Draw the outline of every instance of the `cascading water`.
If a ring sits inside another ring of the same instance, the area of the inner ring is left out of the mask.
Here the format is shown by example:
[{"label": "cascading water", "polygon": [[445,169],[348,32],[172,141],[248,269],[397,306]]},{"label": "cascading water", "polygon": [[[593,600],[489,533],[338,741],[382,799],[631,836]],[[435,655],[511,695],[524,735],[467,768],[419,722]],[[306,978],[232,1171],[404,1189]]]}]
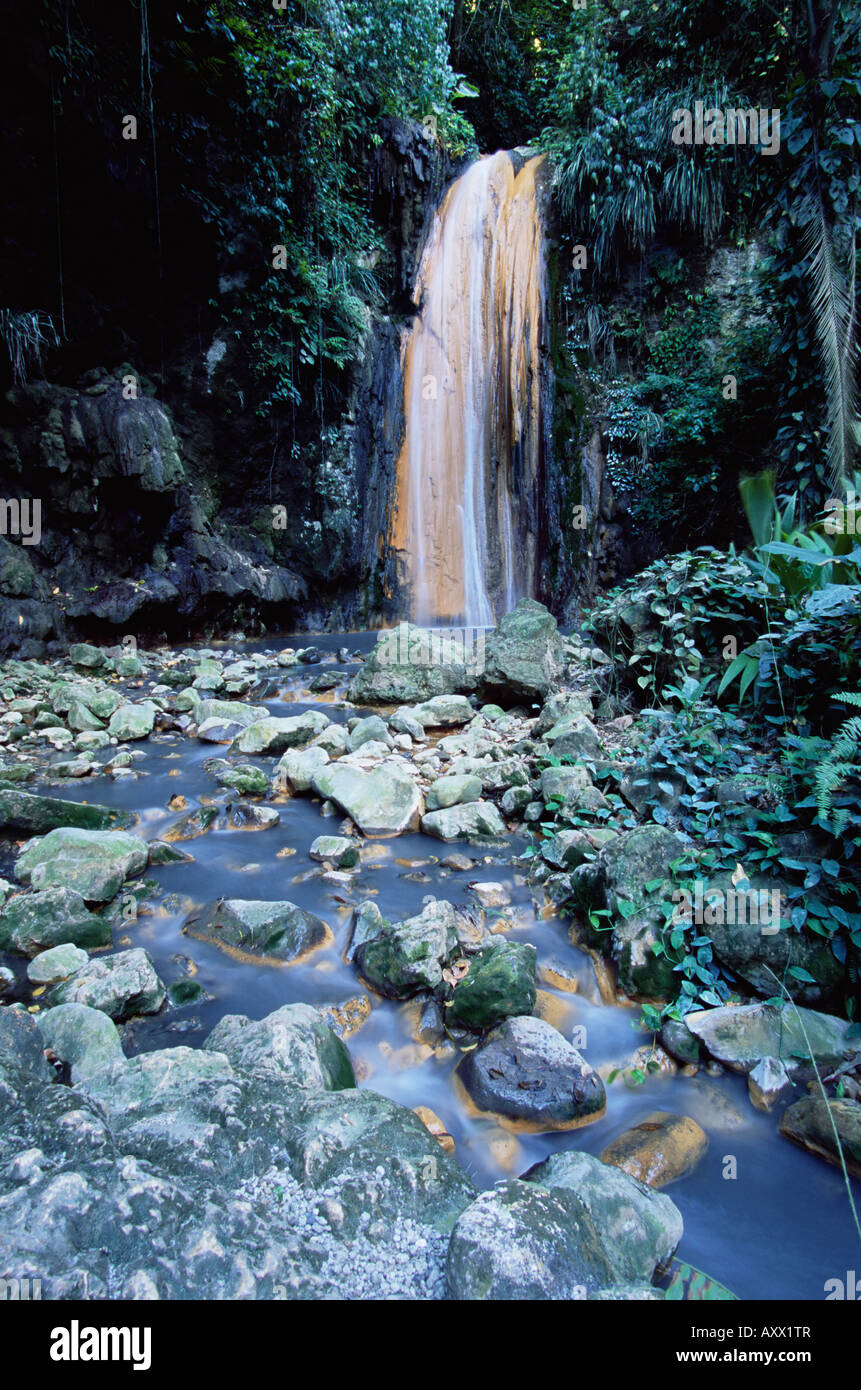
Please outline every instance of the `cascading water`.
[{"label": "cascading water", "polygon": [[490,625],[523,594],[533,594],[536,567],[535,500],[541,449],[540,347],[544,313],[544,247],[536,177],[545,157],[529,157],[517,171],[513,155],[502,152],[480,159],[452,184],[437,214],[421,262],[413,298],[420,312],[403,343],[405,438],[399,458],[392,542],[401,557],[410,615],[415,621]]}]

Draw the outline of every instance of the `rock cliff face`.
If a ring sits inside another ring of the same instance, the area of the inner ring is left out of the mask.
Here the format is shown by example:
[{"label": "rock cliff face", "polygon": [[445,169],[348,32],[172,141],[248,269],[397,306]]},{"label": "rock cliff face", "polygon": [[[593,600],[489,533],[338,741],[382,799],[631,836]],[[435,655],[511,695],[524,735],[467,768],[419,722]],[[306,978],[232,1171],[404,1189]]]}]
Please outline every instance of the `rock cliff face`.
[{"label": "rock cliff face", "polygon": [[[346,404],[312,425],[293,422],[289,433],[245,410],[249,362],[229,336],[216,330],[209,341],[192,336],[167,369],[158,395],[136,360],[88,370],[68,381],[35,381],[14,386],[0,403],[0,490],[4,501],[37,500],[41,532],[27,545],[8,508],[0,519],[0,651],[38,655],[55,639],[94,635],[188,635],[199,631],[353,625],[388,615],[394,580],[385,546],[397,455],[403,431],[400,337],[425,229],[450,168],[420,126],[391,119],[370,161],[373,214],[386,233],[388,299],[368,308],[359,351],[346,382]],[[231,271],[217,278],[221,306],[242,305],[242,247],[231,246]]]}]

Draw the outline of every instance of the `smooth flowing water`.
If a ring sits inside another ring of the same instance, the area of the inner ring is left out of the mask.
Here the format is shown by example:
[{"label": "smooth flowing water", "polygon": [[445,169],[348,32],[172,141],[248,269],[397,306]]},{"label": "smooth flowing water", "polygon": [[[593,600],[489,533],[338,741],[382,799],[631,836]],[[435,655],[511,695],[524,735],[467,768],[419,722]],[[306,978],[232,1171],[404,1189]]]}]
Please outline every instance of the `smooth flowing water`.
[{"label": "smooth flowing water", "polygon": [[[638,1007],[602,1003],[591,959],[570,942],[566,921],[552,914],[515,861],[526,840],[521,835],[500,851],[465,845],[446,846],[421,834],[366,841],[361,868],[355,876],[329,876],[307,853],[317,835],[336,831],[340,818],[323,819],[318,801],[301,796],[271,799],[281,818],[279,826],[267,831],[212,831],[183,845],[194,861],[148,871],[158,890],[115,946],[145,946],[167,984],[193,974],[209,998],[129,1024],[123,1034],[127,1053],[181,1044],[199,1046],[224,1013],[243,1013],[257,1019],[288,1002],[337,1003],[364,993],[372,1006],[364,1025],[346,1040],[361,1083],[405,1105],[432,1107],[455,1140],[458,1160],[480,1186],[518,1174],[552,1151],[572,1147],[597,1153],[613,1138],[657,1108],[690,1115],[708,1132],[710,1148],[696,1169],[666,1189],[683,1213],[686,1228],[679,1255],[726,1284],[743,1299],[823,1299],[825,1281],[858,1267],[859,1250],[841,1174],[778,1136],[779,1113],[767,1116],[753,1109],[741,1077],[654,1075],[636,1088],[619,1079],[607,1086],[607,1115],[588,1127],[569,1133],[524,1134],[469,1108],[453,1074],[459,1056],[452,1047],[432,1049],[415,1041],[419,1006],[388,1001],[371,994],[344,958],[353,907],[370,895],[386,916],[398,920],[419,912],[428,894],[470,906],[469,882],[494,880],[507,886],[517,918],[510,937],[534,943],[538,951],[541,1012],[565,1034],[585,1027],[584,1055],[605,1074],[610,1064],[624,1065],[647,1037],[637,1029]],[[291,900],[321,916],[333,929],[332,945],[287,967],[236,959],[180,931],[189,912],[221,897]],[[132,809],[141,817],[135,832],[150,838],[162,835],[180,814],[167,803],[179,793],[193,809],[220,792],[201,764],[224,750],[173,734],[160,734],[142,744],[141,779],[52,786],[50,793]],[[311,695],[305,685],[318,667],[286,671],[276,698],[265,701],[273,714],[293,714],[312,706],[343,722],[355,711],[337,708],[343,687],[322,698]],[[368,649],[374,635],[328,634],[314,640],[323,651]],[[439,862],[455,849],[474,859],[473,872],[451,871]],[[253,759],[271,775],[274,759]],[[732,1156],[737,1177],[725,1177]],[[337,664],[350,675],[358,666]]]},{"label": "smooth flowing water", "polygon": [[397,486],[392,543],[402,558],[410,615],[415,621],[490,625],[522,595],[533,594],[537,542],[531,516],[540,458],[540,350],[544,308],[544,262],[543,235],[536,181],[544,156],[526,159],[518,170],[513,155],[502,152],[480,159],[452,184],[437,214],[421,262],[413,297],[420,310],[403,346],[405,437],[397,468]]}]

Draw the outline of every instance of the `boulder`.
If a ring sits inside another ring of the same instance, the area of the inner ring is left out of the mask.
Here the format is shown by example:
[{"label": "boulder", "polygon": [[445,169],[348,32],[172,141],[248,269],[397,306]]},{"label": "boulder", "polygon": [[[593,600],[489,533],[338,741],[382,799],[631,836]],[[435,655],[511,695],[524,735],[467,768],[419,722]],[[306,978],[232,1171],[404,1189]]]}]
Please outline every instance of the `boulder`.
[{"label": "boulder", "polygon": [[311,710],[299,715],[283,718],[267,717],[249,725],[239,734],[235,742],[238,751],[244,754],[283,753],[286,749],[306,745],[329,724],[328,717],[319,711]]},{"label": "boulder", "polygon": [[437,1231],[447,1233],[475,1195],[475,1188],[451,1155],[445,1152],[415,1113],[370,1090],[358,1089],[335,1092],[313,1091],[303,1096],[286,1139],[293,1169],[302,1182],[317,1187],[337,1183],[345,1235],[365,1229],[370,1222],[379,1222],[377,1237],[398,1216],[425,1223]]},{"label": "boulder", "polygon": [[45,1047],[51,1051],[57,1059],[69,1066],[72,1085],[88,1079],[104,1068],[124,1059],[118,1030],[109,1016],[101,1010],[79,1003],[66,1003],[50,1009],[36,1016]]},{"label": "boulder", "polygon": [[451,904],[443,901],[431,901],[418,916],[394,924],[381,919],[378,933],[354,948],[356,963],[364,979],[379,992],[390,998],[407,998],[423,989],[434,990],[443,984],[443,971],[459,948],[456,913]]},{"label": "boulder", "polygon": [[462,695],[438,695],[411,707],[403,707],[397,711],[398,715],[416,722],[422,729],[455,726],[469,723],[475,715],[475,711],[468,698]]},{"label": "boulder", "polygon": [[69,648],[68,656],[73,665],[86,669],[97,669],[105,665],[105,656],[101,649],[90,644],[84,643],[72,643]]},{"label": "boulder", "polygon": [[808,1096],[788,1107],[781,1118],[780,1133],[790,1140],[833,1165],[840,1166],[840,1156],[834,1132],[838,1134],[847,1171],[856,1177],[861,1177],[861,1104],[857,1100],[841,1099],[829,1099],[827,1103],[819,1096]]},{"label": "boulder", "polygon": [[506,832],[504,823],[497,809],[492,803],[479,800],[428,812],[421,818],[421,827],[424,833],[446,842],[461,840],[479,840],[487,838],[502,838]]},{"label": "boulder", "polygon": [[580,713],[570,713],[565,715],[543,735],[546,742],[551,745],[553,756],[593,760],[601,757],[601,747],[598,732],[587,715]]},{"label": "boulder", "polygon": [[330,762],[329,753],[321,746],[315,745],[304,749],[290,750],[283,755],[276,766],[275,773],[275,782],[277,786],[297,792],[304,792],[310,790],[315,774]]},{"label": "boulder", "polygon": [[165,1002],[165,987],[157,974],[149,953],[139,947],[88,960],[85,966],[69,979],[54,986],[47,997],[49,1005],[78,1003],[100,1010],[116,1020],[122,1020],[138,1014],[157,1013]]},{"label": "boulder", "polygon": [[317,1010],[306,1004],[284,1005],[258,1022],[241,1015],[227,1015],[221,1019],[204,1044],[205,1050],[226,1056],[235,1068],[251,1074],[284,1081],[304,1089],[338,1091],[354,1087],[356,1083],[349,1055],[342,1041],[324,1022]]},{"label": "boulder", "polygon": [[534,1017],[509,1018],[489,1033],[478,1047],[464,1056],[456,1071],[468,1093],[480,1110],[490,1111],[510,1119],[528,1122],[541,1129],[567,1129],[596,1121],[604,1112],[606,1099],[602,1080],[575,1048],[549,1023]]},{"label": "boulder", "polygon": [[531,1014],[536,1005],[536,948],[530,944],[497,940],[468,957],[469,972],[454,986],[448,1017],[451,1022],[477,1029],[488,1028],[506,1018]]},{"label": "boulder", "polygon": [[339,869],[349,869],[355,867],[359,861],[359,850],[355,842],[346,837],[324,835],[316,838],[309,848],[309,856],[319,862],[329,862]]},{"label": "boulder", "polygon": [[7,1071],[18,1072],[29,1078],[45,1081],[52,1080],[53,1075],[44,1055],[44,1043],[35,1019],[25,1009],[2,1007],[0,1011],[0,1089]]},{"label": "boulder", "polygon": [[89,958],[87,952],[70,943],[64,943],[44,951],[31,960],[27,968],[27,977],[34,985],[54,983],[66,979],[84,966]]},{"label": "boulder", "polygon": [[568,716],[577,715],[591,717],[593,712],[591,698],[582,691],[561,690],[552,692],[545,701],[532,731],[534,737],[541,738]]},{"label": "boulder", "polygon": [[569,870],[594,858],[603,846],[615,838],[618,832],[608,827],[591,827],[587,829],[565,829],[558,831],[548,839],[542,842],[540,849],[541,856],[550,866],[563,870]]},{"label": "boulder", "polygon": [[213,944],[224,950],[258,955],[290,963],[331,942],[331,931],[322,919],[288,901],[220,900],[191,914],[181,927],[184,933]]},{"label": "boulder", "polygon": [[[749,880],[749,888],[733,883],[731,874],[711,876],[703,889],[706,904],[711,893],[716,895],[711,911],[706,905],[704,931],[712,939],[716,956],[757,994],[765,998],[773,997],[778,990],[775,978],[784,981],[788,993],[801,1004],[815,1005],[833,997],[843,980],[845,968],[835,957],[829,942],[793,927],[789,919],[785,887],[776,879],[756,875]],[[789,965],[800,967],[813,977],[813,982],[799,979],[788,970]]]},{"label": "boulder", "polygon": [[129,703],[122,705],[110,716],[107,733],[121,741],[144,740],[153,730],[157,708],[149,701],[141,704]]},{"label": "boulder", "polygon": [[348,734],[347,741],[347,751],[353,753],[369,743],[381,743],[386,749],[390,746],[391,740],[386,722],[378,716],[374,715],[359,720]]},{"label": "boulder", "polygon": [[484,1192],[460,1215],[451,1237],[447,1261],[447,1280],[451,1298],[472,1301],[568,1301],[587,1298],[587,1294],[614,1285],[614,1270],[592,1216],[577,1194],[562,1188],[546,1189],[532,1182],[507,1180]]},{"label": "boulder", "polygon": [[102,917],[90,912],[79,892],[65,887],[52,887],[39,892],[17,895],[9,900],[0,914],[0,948],[32,957],[42,951],[68,943],[72,946],[93,949],[109,945],[112,938],[110,924]]},{"label": "boulder", "polygon": [[477,801],[481,799],[483,788],[481,778],[470,775],[455,775],[438,778],[429,788],[424,801],[428,812]]},{"label": "boulder", "polygon": [[321,797],[332,801],[349,816],[364,834],[399,834],[417,828],[422,808],[422,799],[418,788],[405,768],[400,763],[385,763],[368,772],[356,767],[335,764],[319,769],[312,778],[312,789]]},{"label": "boulder", "polygon": [[54,829],[72,827],[81,829],[102,830],[113,828],[125,828],[137,818],[131,814],[94,803],[84,804],[53,797],[40,795],[14,789],[0,790],[0,828],[21,835],[43,835]]},{"label": "boulder", "polygon": [[544,700],[562,672],[564,665],[564,649],[555,618],[544,606],[533,600],[524,598],[519,601],[515,609],[504,616],[495,630],[487,636],[485,644],[485,662],[482,685],[489,694],[499,694],[506,699]]},{"label": "boulder", "polygon": [[193,709],[195,722],[198,728],[198,738],[203,725],[214,720],[226,725],[235,725],[242,729],[269,717],[269,711],[265,705],[253,705],[239,701],[200,698],[195,690],[191,690],[189,704],[185,707]]},{"label": "boulder", "polygon": [[762,1058],[768,1057],[780,1060],[791,1077],[811,1070],[808,1054],[808,1042],[817,1066],[832,1065],[841,1061],[845,1052],[851,1048],[847,1035],[852,1025],[846,1020],[793,1005],[757,1004],[724,1007],[688,1013],[684,1020],[689,1032],[702,1042],[711,1056],[733,1071],[745,1074],[750,1072]]},{"label": "boulder", "polygon": [[235,790],[241,794],[264,796],[270,792],[270,781],[266,774],[263,770],[252,765],[241,765],[233,768],[229,767],[216,773],[219,784]]},{"label": "boulder", "polygon": [[68,887],[79,893],[86,902],[105,902],[111,900],[119,891],[126,879],[142,872],[147,864],[148,850],[145,841],[121,831],[95,831],[73,828],[61,828],[29,843],[18,857],[17,872],[20,879],[37,890],[53,887]]},{"label": "boulder", "polygon": [[380,633],[373,651],[348,686],[348,699],[357,704],[416,704],[438,695],[474,690],[481,668],[481,653],[471,650],[459,634],[419,628],[407,623],[402,623],[394,629]]},{"label": "boulder", "polygon": [[666,1269],[681,1240],[684,1228],[681,1214],[671,1199],[589,1153],[573,1150],[555,1153],[529,1170],[523,1178],[551,1191],[565,1190],[574,1193],[590,1214],[612,1266],[615,1280],[631,1283],[648,1283]]},{"label": "boulder", "polygon": [[560,803],[560,810],[566,813],[574,813],[584,810],[598,810],[607,808],[609,804],[601,791],[594,786],[584,766],[565,767],[548,767],[541,773],[541,794],[546,802],[556,801]]}]

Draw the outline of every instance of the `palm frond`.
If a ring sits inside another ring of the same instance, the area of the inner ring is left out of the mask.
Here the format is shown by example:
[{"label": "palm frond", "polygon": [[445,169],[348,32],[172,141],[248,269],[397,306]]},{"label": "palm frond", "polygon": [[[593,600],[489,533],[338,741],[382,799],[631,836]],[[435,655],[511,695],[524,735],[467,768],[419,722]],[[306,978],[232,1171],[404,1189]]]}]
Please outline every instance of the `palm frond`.
[{"label": "palm frond", "polygon": [[857,361],[855,294],[855,240],[852,236],[850,273],[846,277],[837,262],[831,230],[818,199],[804,232],[804,250],[810,282],[810,300],[815,332],[818,341],[827,401],[829,469],[832,488],[840,488],[850,476],[857,440],[858,423],[855,372]]}]

